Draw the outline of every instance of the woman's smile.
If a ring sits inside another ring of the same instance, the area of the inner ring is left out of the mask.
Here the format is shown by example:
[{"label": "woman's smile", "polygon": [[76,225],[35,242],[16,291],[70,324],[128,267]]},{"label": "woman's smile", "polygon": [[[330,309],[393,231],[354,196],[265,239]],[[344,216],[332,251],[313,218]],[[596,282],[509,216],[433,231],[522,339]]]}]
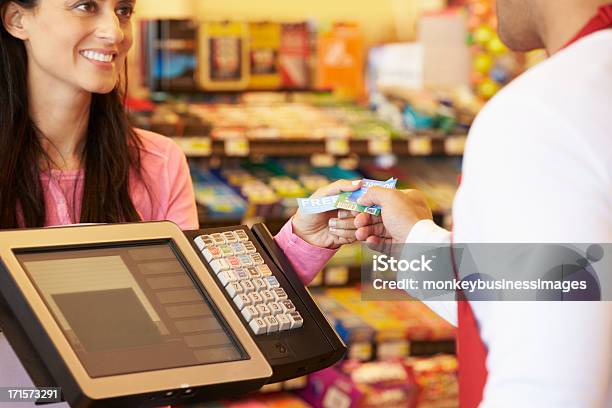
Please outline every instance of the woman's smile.
[{"label": "woman's smile", "polygon": [[96,66],[101,68],[112,69],[114,65],[114,62],[117,56],[117,52],[109,50],[93,49],[87,49],[79,52],[80,55]]}]

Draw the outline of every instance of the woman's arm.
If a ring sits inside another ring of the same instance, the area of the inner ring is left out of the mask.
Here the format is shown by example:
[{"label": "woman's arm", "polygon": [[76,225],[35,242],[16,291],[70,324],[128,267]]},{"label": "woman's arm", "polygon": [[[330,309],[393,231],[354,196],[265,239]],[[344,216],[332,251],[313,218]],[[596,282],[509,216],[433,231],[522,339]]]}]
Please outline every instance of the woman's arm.
[{"label": "woman's arm", "polygon": [[276,242],[286,255],[296,272],[304,284],[308,284],[324,266],[335,253],[338,250],[319,247],[308,243],[302,239],[293,232],[293,219],[290,219],[275,237]]}]

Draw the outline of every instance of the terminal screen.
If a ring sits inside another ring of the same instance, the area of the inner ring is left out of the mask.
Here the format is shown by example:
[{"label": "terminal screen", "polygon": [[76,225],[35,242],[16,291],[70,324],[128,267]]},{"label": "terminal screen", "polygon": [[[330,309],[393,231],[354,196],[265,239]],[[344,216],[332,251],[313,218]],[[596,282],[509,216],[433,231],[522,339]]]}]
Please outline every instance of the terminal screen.
[{"label": "terminal screen", "polygon": [[248,357],[232,334],[227,325],[206,295],[195,285],[190,273],[177,255],[177,251],[171,241],[164,242],[157,241],[128,245],[119,245],[19,252],[16,256],[91,378],[241,360]]}]

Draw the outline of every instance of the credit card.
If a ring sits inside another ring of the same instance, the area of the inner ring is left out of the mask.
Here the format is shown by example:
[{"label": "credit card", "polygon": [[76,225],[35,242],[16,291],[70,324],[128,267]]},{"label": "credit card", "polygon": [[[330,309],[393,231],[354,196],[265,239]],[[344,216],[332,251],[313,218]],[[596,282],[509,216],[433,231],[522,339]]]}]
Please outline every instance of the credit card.
[{"label": "credit card", "polygon": [[337,208],[336,205],[339,195],[330,196],[317,198],[298,198],[298,205],[301,211],[306,214],[314,214],[321,213],[334,210]]},{"label": "credit card", "polygon": [[348,192],[340,194],[335,206],[338,208],[354,211],[362,212],[374,215],[380,215],[381,209],[379,205],[369,206],[365,206],[357,204],[357,200],[365,194],[370,187],[375,186],[391,189],[395,188],[397,181],[395,178],[391,178],[385,181],[381,181],[366,179],[362,179],[362,187],[358,190],[354,192]]}]

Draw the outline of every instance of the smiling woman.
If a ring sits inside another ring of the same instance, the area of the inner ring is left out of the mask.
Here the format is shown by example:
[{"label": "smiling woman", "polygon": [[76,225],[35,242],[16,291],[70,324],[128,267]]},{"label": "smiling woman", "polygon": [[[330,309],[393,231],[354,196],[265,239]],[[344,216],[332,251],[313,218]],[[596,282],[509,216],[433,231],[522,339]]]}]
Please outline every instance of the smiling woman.
[{"label": "smiling woman", "polygon": [[[134,7],[134,1],[116,0],[0,0],[1,25],[0,34],[0,113],[0,228],[31,227],[80,222],[105,222],[136,221],[153,214],[144,214],[134,204],[134,190],[150,191],[142,163],[148,145],[160,141],[152,135],[140,135],[131,128],[124,110],[122,89],[126,55],[132,44],[131,18]],[[156,197],[149,196],[151,204]]]}]

